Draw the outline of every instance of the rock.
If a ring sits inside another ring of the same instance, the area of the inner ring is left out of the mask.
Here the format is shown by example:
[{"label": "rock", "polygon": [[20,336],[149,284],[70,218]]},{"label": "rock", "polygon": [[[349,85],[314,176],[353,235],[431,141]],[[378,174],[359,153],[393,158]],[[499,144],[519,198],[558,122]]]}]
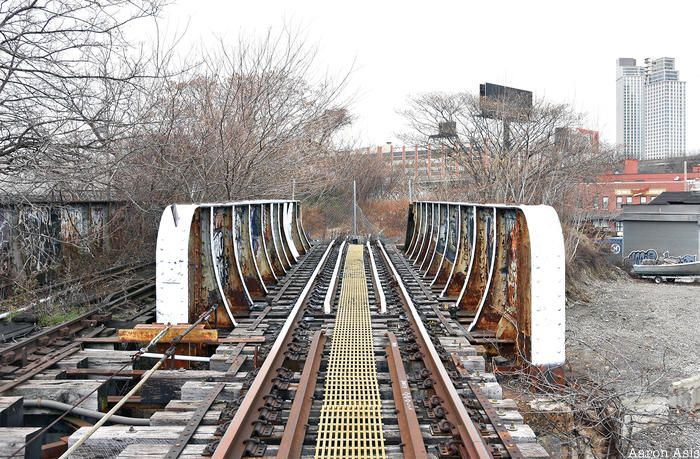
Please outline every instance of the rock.
[{"label": "rock", "polygon": [[574,426],[574,420],[572,411],[569,405],[563,402],[553,400],[549,398],[538,398],[528,402],[528,405],[532,416],[539,419],[534,422],[548,424],[556,426],[556,429],[563,432],[569,432],[573,430]]},{"label": "rock", "polygon": [[674,382],[670,386],[671,396],[669,400],[669,405],[674,408],[688,412],[692,412],[698,410],[700,407],[700,374]]},{"label": "rock", "polygon": [[629,398],[621,400],[624,412],[622,430],[623,435],[628,437],[668,420],[669,411],[668,400],[663,397],[649,397],[645,398]]}]

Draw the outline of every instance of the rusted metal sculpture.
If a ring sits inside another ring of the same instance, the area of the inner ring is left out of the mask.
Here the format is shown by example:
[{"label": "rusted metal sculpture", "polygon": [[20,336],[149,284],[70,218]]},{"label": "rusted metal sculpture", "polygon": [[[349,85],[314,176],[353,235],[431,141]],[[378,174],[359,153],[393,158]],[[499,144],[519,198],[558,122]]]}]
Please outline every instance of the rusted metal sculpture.
[{"label": "rusted metal sculpture", "polygon": [[432,279],[433,291],[441,291],[441,299],[455,307],[455,312],[470,333],[472,341],[480,343],[517,362],[549,367],[561,365],[565,359],[564,345],[565,325],[564,245],[560,222],[554,209],[548,206],[506,205],[482,205],[466,203],[432,202],[414,202],[409,209],[405,249],[406,256],[426,279]]},{"label": "rusted metal sculpture", "polygon": [[157,321],[163,323],[188,323],[214,304],[221,305],[210,318],[217,327],[231,327],[236,325],[236,316],[246,316],[251,305],[265,297],[269,290],[310,248],[310,243],[302,227],[299,201],[251,201],[227,203],[170,205],[163,213],[158,233],[156,263],[157,289]]}]

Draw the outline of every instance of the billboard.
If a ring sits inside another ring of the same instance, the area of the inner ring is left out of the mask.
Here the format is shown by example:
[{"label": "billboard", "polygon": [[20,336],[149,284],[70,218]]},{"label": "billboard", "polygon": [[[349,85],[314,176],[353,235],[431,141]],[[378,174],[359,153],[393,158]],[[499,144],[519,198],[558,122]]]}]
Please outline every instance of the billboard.
[{"label": "billboard", "polygon": [[501,119],[509,121],[527,121],[531,112],[533,99],[532,92],[505,86],[489,83],[480,84],[480,102],[481,116],[486,118]]}]

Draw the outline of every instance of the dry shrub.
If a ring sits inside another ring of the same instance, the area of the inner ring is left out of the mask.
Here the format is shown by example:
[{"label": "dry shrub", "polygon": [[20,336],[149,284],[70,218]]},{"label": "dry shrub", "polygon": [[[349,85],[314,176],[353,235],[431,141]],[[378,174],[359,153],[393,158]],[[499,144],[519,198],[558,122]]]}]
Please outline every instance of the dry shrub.
[{"label": "dry shrub", "polygon": [[574,258],[567,260],[566,271],[566,293],[569,300],[583,302],[587,302],[591,299],[587,295],[585,287],[596,281],[619,278],[620,276],[624,276],[624,272],[609,261],[609,254],[604,247],[597,244],[587,235],[575,229],[568,229],[568,231],[578,231],[577,238],[578,238],[576,251]]},{"label": "dry shrub", "polygon": [[323,238],[325,234],[327,226],[325,215],[319,207],[309,206],[302,208],[303,214],[303,226],[305,231],[313,238]]},{"label": "dry shrub", "polygon": [[389,238],[397,238],[401,242],[405,235],[406,228],[407,212],[409,204],[407,200],[384,200],[366,203],[363,207],[363,212],[376,228],[376,231]]}]

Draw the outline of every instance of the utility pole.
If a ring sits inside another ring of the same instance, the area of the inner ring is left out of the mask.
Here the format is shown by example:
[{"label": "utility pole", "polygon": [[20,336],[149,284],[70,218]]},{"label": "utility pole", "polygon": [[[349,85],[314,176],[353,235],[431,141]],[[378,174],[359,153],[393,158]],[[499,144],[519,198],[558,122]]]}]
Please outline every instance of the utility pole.
[{"label": "utility pole", "polygon": [[354,179],[353,184],[353,235],[357,237],[357,217],[356,212],[357,208],[356,195],[356,182]]},{"label": "utility pole", "polygon": [[295,198],[295,179],[292,179],[292,200],[296,199]]},{"label": "utility pole", "polygon": [[408,182],[408,193],[409,203],[413,201],[413,194],[412,185],[412,181],[409,177]]}]

